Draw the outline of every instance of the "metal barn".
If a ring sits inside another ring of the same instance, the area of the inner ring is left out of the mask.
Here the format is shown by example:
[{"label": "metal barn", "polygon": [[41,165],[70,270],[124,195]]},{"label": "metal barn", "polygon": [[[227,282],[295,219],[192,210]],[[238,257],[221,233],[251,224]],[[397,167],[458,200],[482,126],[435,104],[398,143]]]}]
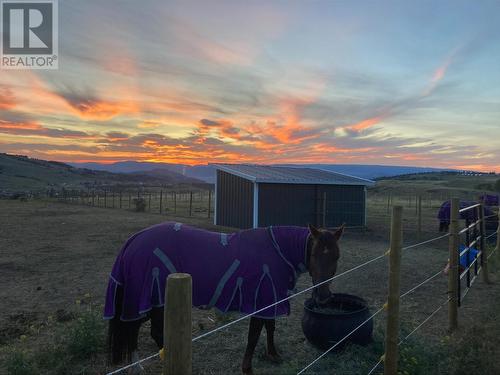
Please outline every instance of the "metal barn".
[{"label": "metal barn", "polygon": [[214,224],[244,229],[274,225],[293,225],[304,226],[309,223],[324,227],[335,227],[345,223],[349,226],[366,226],[366,186],[373,184],[373,181],[324,170],[301,167],[292,167],[232,164],[215,164],[216,172]]}]

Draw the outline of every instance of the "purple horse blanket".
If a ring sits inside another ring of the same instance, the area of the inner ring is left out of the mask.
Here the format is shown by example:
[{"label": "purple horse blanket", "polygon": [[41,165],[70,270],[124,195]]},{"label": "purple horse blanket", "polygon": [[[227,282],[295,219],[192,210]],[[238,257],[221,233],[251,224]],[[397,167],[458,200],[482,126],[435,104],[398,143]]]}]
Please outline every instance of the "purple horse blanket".
[{"label": "purple horse blanket", "polygon": [[[449,224],[450,218],[451,205],[450,201],[445,201],[441,206],[438,213],[438,219],[442,222]],[[469,222],[478,221],[477,209],[472,209],[467,211],[460,213],[460,218],[465,220]],[[460,201],[460,209],[466,208],[477,204],[477,202],[471,201]],[[488,216],[492,215],[493,211],[489,208],[485,206],[484,215]]]},{"label": "purple horse blanket", "polygon": [[[309,232],[307,228],[285,226],[251,229],[229,234],[208,231],[177,223],[166,222],[146,229],[134,235],[125,243],[114,264],[109,280],[104,311],[104,319],[112,319],[115,315],[115,300],[118,287],[123,288],[123,295],[121,320],[126,321],[141,319],[154,307],[165,306],[164,296],[166,277],[171,273],[182,272],[191,274],[193,285],[193,305],[202,308],[214,307],[223,312],[236,311],[247,315],[286,297],[294,290],[298,274],[306,270],[305,261],[307,242]],[[255,316],[268,319],[290,314],[290,304],[286,301],[261,312]]]},{"label": "purple horse blanket", "polygon": [[486,206],[499,206],[500,199],[499,195],[495,195],[485,194],[480,197],[480,201],[481,199],[485,205]]},{"label": "purple horse blanket", "polygon": [[[441,206],[438,213],[438,219],[440,223],[440,231],[448,231],[450,222],[451,202],[446,200]],[[489,230],[496,230],[498,223],[498,218],[493,212],[491,208],[485,205],[484,210],[486,229]],[[477,209],[472,209],[464,212],[460,213],[460,218],[466,221],[466,225],[471,225],[469,224],[478,220]],[[460,201],[460,209],[461,209],[475,205],[478,202],[470,201]]]}]

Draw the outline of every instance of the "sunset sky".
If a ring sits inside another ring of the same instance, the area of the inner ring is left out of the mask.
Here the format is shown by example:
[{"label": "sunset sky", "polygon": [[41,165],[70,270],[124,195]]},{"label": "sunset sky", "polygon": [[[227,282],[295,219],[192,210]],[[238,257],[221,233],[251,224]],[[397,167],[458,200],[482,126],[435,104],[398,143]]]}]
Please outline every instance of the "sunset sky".
[{"label": "sunset sky", "polygon": [[0,70],[0,151],[53,160],[111,162],[129,160],[203,164],[209,162],[294,163],[333,163],[409,165],[500,171],[500,1],[237,1],[123,1],[59,0],[59,71]]}]

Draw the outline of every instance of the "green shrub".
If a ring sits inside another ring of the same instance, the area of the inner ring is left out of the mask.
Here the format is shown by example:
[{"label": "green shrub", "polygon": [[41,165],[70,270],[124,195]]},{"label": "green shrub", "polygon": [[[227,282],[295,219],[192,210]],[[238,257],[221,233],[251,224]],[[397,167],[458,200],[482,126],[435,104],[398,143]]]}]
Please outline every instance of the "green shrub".
[{"label": "green shrub", "polygon": [[74,321],[68,335],[67,348],[69,353],[74,357],[80,359],[86,359],[103,350],[104,344],[104,333],[105,331],[103,321],[98,315],[89,311],[85,313],[80,317]]},{"label": "green shrub", "polygon": [[15,351],[11,353],[11,356],[7,360],[7,373],[10,375],[28,375],[37,374],[34,370],[31,362],[25,353],[19,351]]},{"label": "green shrub", "polygon": [[137,212],[144,212],[146,208],[146,200],[143,198],[136,198],[135,200],[134,198],[135,210]]},{"label": "green shrub", "polygon": [[39,369],[43,370],[42,373],[48,374],[59,375],[63,375],[71,373],[72,364],[64,345],[60,344],[56,344],[56,345],[45,348],[35,353],[33,361]]}]

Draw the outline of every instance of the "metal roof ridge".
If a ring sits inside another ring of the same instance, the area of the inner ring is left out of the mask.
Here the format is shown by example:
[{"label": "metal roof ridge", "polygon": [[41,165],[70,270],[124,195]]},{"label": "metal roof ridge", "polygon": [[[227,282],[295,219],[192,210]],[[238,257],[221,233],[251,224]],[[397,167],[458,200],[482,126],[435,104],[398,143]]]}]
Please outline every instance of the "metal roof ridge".
[{"label": "metal roof ridge", "polygon": [[[273,168],[285,170],[288,169],[302,169],[314,171],[319,171],[335,176],[339,176],[356,180],[351,182],[340,182],[342,181],[334,182],[328,182],[328,179],[323,180],[316,178],[312,178],[310,183],[315,184],[359,185],[354,182],[359,181],[360,185],[370,184],[371,185],[375,184],[375,181],[347,174],[320,168],[315,168],[303,165],[277,165],[241,163],[210,163],[208,164],[222,170],[236,175],[256,183],[277,183],[277,179],[273,179],[258,177],[258,175],[252,175],[238,170],[238,166],[242,166],[268,168],[274,169]],[[302,178],[292,178],[288,181],[299,180]],[[302,179],[306,179],[304,176]]]},{"label": "metal roof ridge", "polygon": [[219,168],[220,169],[234,174],[238,176],[249,180],[253,182],[257,182],[257,176],[253,176],[239,171],[231,168],[231,166],[245,165],[243,164],[238,164],[218,163],[214,163],[212,164],[208,164]]},{"label": "metal roof ridge", "polygon": [[335,171],[332,171],[321,168],[314,168],[320,170],[334,174],[338,174],[339,175],[348,177],[356,179],[361,180],[368,182],[372,184],[375,184],[375,181],[368,179],[363,178],[361,177],[355,176],[348,174]]}]

